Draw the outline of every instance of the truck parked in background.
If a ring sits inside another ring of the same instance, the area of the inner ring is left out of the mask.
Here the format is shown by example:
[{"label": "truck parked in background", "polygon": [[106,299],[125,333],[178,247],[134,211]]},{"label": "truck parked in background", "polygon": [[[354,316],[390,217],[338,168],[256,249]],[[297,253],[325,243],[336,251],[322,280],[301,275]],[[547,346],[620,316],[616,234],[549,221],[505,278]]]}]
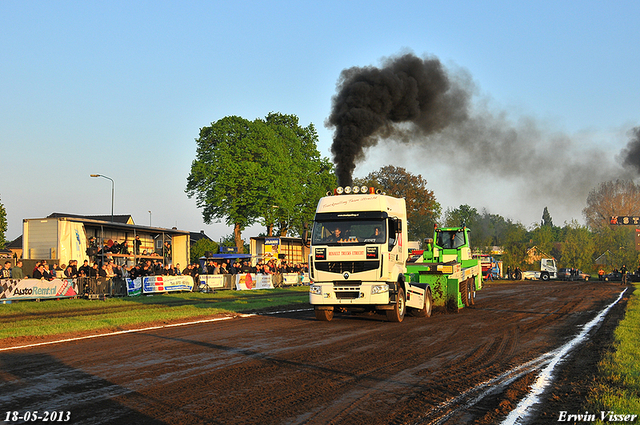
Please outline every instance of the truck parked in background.
[{"label": "truck parked in background", "polygon": [[482,271],[482,275],[483,279],[487,280],[491,278],[494,279],[499,279],[502,275],[502,261],[498,260],[491,256],[487,254],[473,254],[473,258],[479,259]]},{"label": "truck parked in background", "polygon": [[401,322],[407,311],[418,316],[431,316],[431,291],[428,284],[407,281],[405,274],[407,270],[408,250],[406,205],[404,199],[384,195],[380,192],[368,187],[339,188],[319,200],[311,236],[311,245],[309,259],[310,281],[310,302],[314,307],[316,319],[323,321],[331,321],[336,310],[371,311],[386,314],[388,321]]},{"label": "truck parked in background", "polygon": [[523,280],[540,280],[547,281],[551,279],[558,279],[558,271],[555,259],[551,258],[542,258],[540,261],[540,270],[529,271],[525,271],[521,272]]},{"label": "truck parked in background", "polygon": [[469,229],[465,227],[450,227],[448,228],[435,228],[434,237],[426,241],[426,246],[424,252],[414,251],[414,255],[407,264],[407,280],[413,284],[421,284],[431,289],[433,306],[455,311],[475,303],[476,291],[481,290],[483,285],[480,258],[472,258],[469,240]]}]

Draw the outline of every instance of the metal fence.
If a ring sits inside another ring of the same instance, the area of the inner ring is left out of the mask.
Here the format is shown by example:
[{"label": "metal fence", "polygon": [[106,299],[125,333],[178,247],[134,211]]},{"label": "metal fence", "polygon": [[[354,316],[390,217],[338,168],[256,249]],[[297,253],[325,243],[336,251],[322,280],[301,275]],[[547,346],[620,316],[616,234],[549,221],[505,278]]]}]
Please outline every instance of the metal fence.
[{"label": "metal fence", "polygon": [[[98,296],[121,297],[127,296],[127,283],[126,279],[118,277],[107,278],[105,277],[77,277],[78,289],[82,297],[91,298]],[[198,278],[194,283],[194,291],[198,291],[209,292],[213,290],[232,290],[236,288],[236,275],[228,274],[218,275],[221,279],[220,285],[204,287],[201,283],[202,279]],[[290,286],[302,285],[302,277],[294,283],[286,283],[283,274],[272,274],[271,281],[274,288]]]}]

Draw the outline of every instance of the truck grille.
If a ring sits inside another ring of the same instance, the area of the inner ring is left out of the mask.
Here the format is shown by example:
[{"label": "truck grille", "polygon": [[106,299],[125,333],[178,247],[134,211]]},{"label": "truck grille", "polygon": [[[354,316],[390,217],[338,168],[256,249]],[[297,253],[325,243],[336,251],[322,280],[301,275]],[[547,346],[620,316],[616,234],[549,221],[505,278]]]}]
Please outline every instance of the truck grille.
[{"label": "truck grille", "polygon": [[351,291],[347,292],[336,292],[335,294],[337,299],[358,299],[360,295],[360,292],[356,292]]},{"label": "truck grille", "polygon": [[336,273],[345,273],[343,272],[355,273],[369,271],[378,269],[381,261],[352,261],[330,262],[315,262],[315,268],[320,271]]}]

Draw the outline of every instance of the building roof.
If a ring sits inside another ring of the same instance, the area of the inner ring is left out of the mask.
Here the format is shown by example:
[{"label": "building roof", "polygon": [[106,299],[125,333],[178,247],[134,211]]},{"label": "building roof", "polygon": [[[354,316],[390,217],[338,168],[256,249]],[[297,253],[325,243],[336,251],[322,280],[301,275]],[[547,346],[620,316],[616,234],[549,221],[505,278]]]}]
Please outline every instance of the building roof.
[{"label": "building roof", "polygon": [[7,243],[5,246],[8,249],[22,249],[22,235],[21,235],[12,241]]},{"label": "building roof", "polygon": [[195,243],[200,240],[202,239],[206,239],[212,241],[212,239],[205,234],[203,229],[199,232],[190,232],[190,239],[191,243]]},{"label": "building roof", "polygon": [[[124,215],[114,216],[114,222],[111,221],[111,216],[88,216],[73,214],[53,213],[46,218],[55,219],[60,219],[82,223],[86,226],[97,227],[105,227],[115,229],[135,231],[141,231],[147,233],[163,233],[171,235],[182,235],[189,234],[190,232],[173,228],[171,229],[131,224],[124,221],[122,217],[126,217],[130,218],[132,216]],[[116,221],[116,217],[121,217],[119,221]],[[24,219],[23,221],[35,220],[33,219]],[[34,219],[38,221],[43,219]]]},{"label": "building roof", "polygon": [[[93,220],[111,222],[112,220],[112,215],[90,215],[92,216],[74,214],[62,213],[52,213],[46,218],[56,218],[67,217]],[[113,215],[113,223],[130,224],[135,224],[133,220],[131,215]]]}]

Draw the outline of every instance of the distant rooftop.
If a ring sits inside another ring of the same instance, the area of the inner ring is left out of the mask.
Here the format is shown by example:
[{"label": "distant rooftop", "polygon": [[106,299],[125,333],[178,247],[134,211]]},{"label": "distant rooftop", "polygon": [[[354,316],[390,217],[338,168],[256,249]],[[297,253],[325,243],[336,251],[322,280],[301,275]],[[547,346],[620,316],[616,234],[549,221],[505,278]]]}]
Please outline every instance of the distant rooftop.
[{"label": "distant rooftop", "polygon": [[[83,215],[63,213],[52,213],[46,218],[54,218],[69,217],[73,218],[95,220],[100,221],[111,222],[112,216],[110,215]],[[113,221],[114,223],[129,224],[135,224],[133,220],[131,215],[113,215]]]}]

